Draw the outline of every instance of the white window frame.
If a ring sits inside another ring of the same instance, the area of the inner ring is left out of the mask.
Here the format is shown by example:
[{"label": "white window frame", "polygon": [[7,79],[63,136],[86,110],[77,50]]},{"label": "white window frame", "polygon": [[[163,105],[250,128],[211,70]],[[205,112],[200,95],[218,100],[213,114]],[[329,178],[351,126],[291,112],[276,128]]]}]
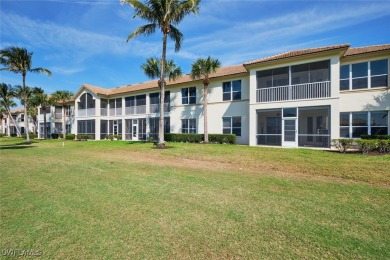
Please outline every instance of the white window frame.
[{"label": "white window frame", "polygon": [[[222,83],[222,100],[225,101],[231,101],[242,100],[242,80],[240,79],[238,80],[226,81]],[[240,90],[238,91],[233,91],[233,82],[238,82],[236,81],[240,82]],[[230,91],[226,92],[224,91],[223,86],[225,83],[229,83],[230,87]],[[240,93],[240,99],[233,99],[234,93]],[[224,94],[229,94],[230,96],[230,98],[228,99],[224,99]]]},{"label": "white window frame", "polygon": [[[189,105],[198,103],[196,101],[196,94],[197,90],[196,86],[194,86],[190,87],[182,88],[181,91],[182,98],[181,101],[182,105]],[[183,89],[187,89],[187,95],[185,96],[183,96]],[[195,89],[195,95],[190,95],[191,92],[190,89]],[[183,97],[187,98],[187,103],[183,103]],[[191,98],[195,98],[195,102],[193,103],[190,102]]]},{"label": "white window frame", "polygon": [[[371,113],[380,112],[387,112],[388,117],[389,119],[389,111],[385,111],[382,110],[378,111],[364,111],[344,112],[340,112],[340,114],[342,113],[344,114],[348,114],[349,118],[349,125],[347,126],[343,126],[339,125],[339,132],[341,128],[348,129],[348,132],[349,136],[347,137],[341,137],[340,135],[340,138],[351,138],[355,139],[358,137],[352,137],[353,135],[353,128],[362,127],[367,127],[367,135],[371,135],[372,133],[372,127],[387,127],[387,134],[390,134],[389,132],[389,121],[387,121],[387,123],[388,125],[370,125],[372,124],[371,119]],[[353,116],[352,118],[353,113],[366,113],[367,115],[367,126],[354,126],[353,123]]]},{"label": "white window frame", "polygon": [[[224,130],[229,130],[229,134],[233,134],[233,129],[240,129],[240,135],[236,135],[237,137],[241,137],[242,135],[242,117],[240,116],[234,116],[230,117],[222,117],[222,134],[226,134],[224,132]],[[233,119],[236,118],[240,118],[240,127],[233,127]],[[224,119],[229,119],[230,121],[230,127],[224,127],[223,123]]]},{"label": "white window frame", "polygon": [[[387,76],[387,80],[389,81],[389,73],[385,74],[373,75],[371,73],[371,63],[374,62],[384,60],[386,60],[388,64],[388,69],[389,67],[389,59],[385,58],[386,59],[380,59],[365,61],[361,61],[354,63],[339,65],[342,66],[348,66],[349,70],[349,74],[348,81],[349,82],[348,89],[344,90],[338,90],[343,91],[358,90],[371,89],[371,77]],[[367,63],[367,76],[361,77],[353,77],[352,72],[352,66],[356,64],[360,64],[361,63]],[[367,88],[357,89],[352,89],[353,79],[359,79],[362,78],[367,78]],[[340,82],[342,80],[347,80],[346,78],[342,79],[340,77],[339,82],[340,86],[341,85]],[[374,87],[374,89],[377,88],[379,87]],[[341,68],[340,69],[340,73],[341,72]]]},{"label": "white window frame", "polygon": [[[180,127],[182,128],[182,129],[181,133],[196,134],[197,132],[197,123],[196,118],[191,118],[187,119],[183,119],[181,120],[182,124],[183,127],[183,121],[186,121],[187,127],[187,128]],[[190,128],[190,121],[191,121],[194,120],[195,122],[195,128]],[[193,131],[195,132],[191,132],[191,129],[195,130]]]}]

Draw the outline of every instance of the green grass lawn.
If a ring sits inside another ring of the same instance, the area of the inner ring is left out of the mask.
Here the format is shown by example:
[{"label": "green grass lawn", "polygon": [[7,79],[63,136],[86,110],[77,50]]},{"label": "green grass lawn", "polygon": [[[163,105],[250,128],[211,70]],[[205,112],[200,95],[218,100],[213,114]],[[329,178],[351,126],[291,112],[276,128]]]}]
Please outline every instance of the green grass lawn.
[{"label": "green grass lawn", "polygon": [[110,259],[139,258],[155,259],[160,258],[250,258],[254,259],[287,258],[390,259],[390,155],[368,156],[302,149],[285,149],[224,145],[178,144],[169,143],[170,149],[159,150],[153,149],[151,144],[116,141],[97,141],[87,142],[65,141],[38,141],[30,145],[17,144],[24,140],[13,138],[0,138],[1,171],[0,194],[1,229],[0,249],[33,249],[42,251],[42,258]]}]

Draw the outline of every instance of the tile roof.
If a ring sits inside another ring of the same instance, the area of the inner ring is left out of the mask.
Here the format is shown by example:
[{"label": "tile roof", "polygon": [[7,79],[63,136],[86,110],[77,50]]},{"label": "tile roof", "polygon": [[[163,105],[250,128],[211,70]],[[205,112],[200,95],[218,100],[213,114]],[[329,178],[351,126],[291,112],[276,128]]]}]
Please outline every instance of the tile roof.
[{"label": "tile roof", "polygon": [[255,60],[244,63],[244,65],[249,65],[266,62],[278,60],[295,57],[309,54],[313,54],[327,51],[340,49],[347,48],[351,45],[347,44],[342,44],[340,45],[329,46],[323,47],[313,48],[307,49],[290,51],[275,55]]},{"label": "tile roof", "polygon": [[382,44],[384,45],[379,45],[367,46],[363,47],[349,48],[343,56],[344,57],[346,57],[356,55],[369,53],[381,51],[390,50],[390,44]]},{"label": "tile roof", "polygon": [[[158,80],[154,80],[146,82],[123,86],[115,88],[107,89],[102,88],[94,86],[87,84],[83,84],[83,86],[96,94],[109,95],[113,95],[144,90],[154,89],[158,87]],[[210,79],[226,76],[236,75],[238,74],[247,73],[246,68],[242,65],[231,66],[223,67],[219,69],[214,73],[210,75]],[[172,86],[179,84],[191,82],[195,82],[197,80],[193,80],[189,74],[185,74],[180,77],[174,81],[170,81],[167,79],[166,83],[167,87]]]}]

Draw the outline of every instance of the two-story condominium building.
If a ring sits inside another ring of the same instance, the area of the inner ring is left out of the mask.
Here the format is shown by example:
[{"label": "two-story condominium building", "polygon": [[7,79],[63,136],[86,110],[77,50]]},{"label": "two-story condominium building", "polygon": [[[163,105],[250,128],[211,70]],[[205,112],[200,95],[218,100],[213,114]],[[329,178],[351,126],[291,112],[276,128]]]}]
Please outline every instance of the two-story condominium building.
[{"label": "two-story condominium building", "polygon": [[[364,134],[389,134],[390,91],[388,82],[390,53],[390,44],[357,48],[352,48],[347,44],[288,52],[248,62],[241,65],[224,67],[220,69],[210,77],[208,108],[209,133],[232,133],[237,135],[237,142],[241,144],[292,147],[330,147],[330,140],[336,138],[357,138]],[[159,89],[156,80],[110,89],[106,89],[85,84],[75,93],[75,102],[69,105],[69,110],[74,112],[73,119],[69,121],[69,129],[76,134],[92,134],[96,140],[104,139],[108,134],[121,134],[123,140],[145,140],[149,137],[157,138],[159,111]],[[192,80],[189,75],[184,75],[175,81],[167,81],[165,104],[165,131],[173,133],[203,133],[203,85],[201,80]]]},{"label": "two-story condominium building", "polygon": [[17,135],[18,133],[17,129],[19,130],[20,134],[24,134],[26,133],[25,124],[25,120],[29,120],[29,132],[33,132],[36,130],[35,129],[32,118],[30,116],[26,117],[24,113],[24,109],[14,109],[16,110],[11,110],[12,120],[8,114],[4,115],[3,116],[1,120],[0,129],[0,133],[9,136]]}]

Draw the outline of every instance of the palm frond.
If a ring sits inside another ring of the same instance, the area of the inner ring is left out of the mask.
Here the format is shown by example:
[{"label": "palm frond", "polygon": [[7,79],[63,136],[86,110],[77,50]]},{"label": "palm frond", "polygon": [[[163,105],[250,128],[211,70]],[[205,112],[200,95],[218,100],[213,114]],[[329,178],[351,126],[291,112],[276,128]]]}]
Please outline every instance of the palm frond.
[{"label": "palm frond", "polygon": [[147,36],[148,36],[154,33],[156,29],[157,25],[158,24],[149,24],[141,26],[131,33],[128,37],[126,41],[127,42],[132,39],[136,38],[142,35]]},{"label": "palm frond", "polygon": [[175,27],[172,25],[170,25],[170,29],[169,36],[175,43],[175,52],[178,52],[180,50],[182,42],[184,37],[182,33]]},{"label": "palm frond", "polygon": [[43,68],[33,68],[35,69],[31,69],[28,71],[35,73],[42,73],[48,75],[49,77],[53,74],[48,70]]}]

